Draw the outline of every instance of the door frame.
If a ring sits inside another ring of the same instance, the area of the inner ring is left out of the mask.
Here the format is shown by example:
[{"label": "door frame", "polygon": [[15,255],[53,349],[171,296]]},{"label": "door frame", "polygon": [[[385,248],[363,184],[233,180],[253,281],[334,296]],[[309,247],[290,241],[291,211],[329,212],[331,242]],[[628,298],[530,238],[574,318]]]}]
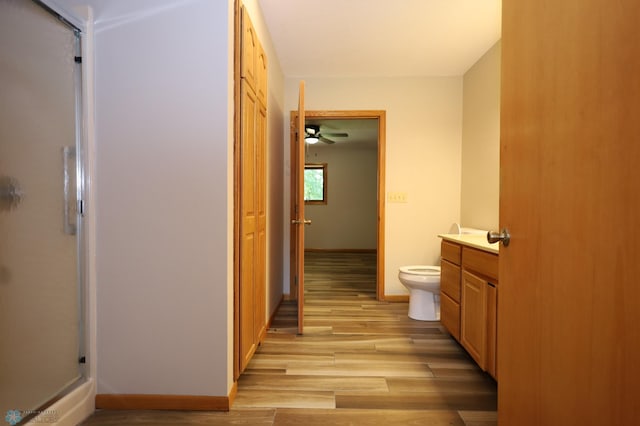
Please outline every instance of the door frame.
[{"label": "door frame", "polygon": [[[377,169],[377,236],[376,285],[376,298],[380,301],[385,300],[384,266],[385,262],[384,244],[385,240],[385,196],[386,132],[386,111],[382,110],[305,110],[305,118],[316,119],[320,118],[331,119],[378,119]],[[290,284],[289,299],[295,300],[297,292],[297,285],[295,281],[295,269],[296,263],[294,247],[295,242],[293,232],[290,236]],[[290,111],[291,170],[301,167],[295,154],[296,130],[297,111]],[[294,202],[295,183],[293,179],[295,173],[290,173],[290,219],[295,217]]]}]

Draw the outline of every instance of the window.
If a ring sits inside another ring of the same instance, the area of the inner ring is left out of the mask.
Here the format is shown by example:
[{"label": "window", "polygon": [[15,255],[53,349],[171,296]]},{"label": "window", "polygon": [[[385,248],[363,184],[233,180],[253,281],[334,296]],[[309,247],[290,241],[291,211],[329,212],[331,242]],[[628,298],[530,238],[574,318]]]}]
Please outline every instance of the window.
[{"label": "window", "polygon": [[321,164],[305,164],[304,179],[304,196],[305,204],[327,204],[327,166],[326,162]]}]

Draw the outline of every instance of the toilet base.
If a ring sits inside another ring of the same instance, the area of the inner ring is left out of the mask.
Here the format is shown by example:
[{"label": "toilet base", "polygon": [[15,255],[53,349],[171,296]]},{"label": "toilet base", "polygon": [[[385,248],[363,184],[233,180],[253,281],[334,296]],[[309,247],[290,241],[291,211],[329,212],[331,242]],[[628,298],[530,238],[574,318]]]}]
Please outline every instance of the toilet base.
[{"label": "toilet base", "polygon": [[413,289],[410,293],[409,308],[408,315],[411,319],[423,321],[440,321],[440,296],[426,291]]}]

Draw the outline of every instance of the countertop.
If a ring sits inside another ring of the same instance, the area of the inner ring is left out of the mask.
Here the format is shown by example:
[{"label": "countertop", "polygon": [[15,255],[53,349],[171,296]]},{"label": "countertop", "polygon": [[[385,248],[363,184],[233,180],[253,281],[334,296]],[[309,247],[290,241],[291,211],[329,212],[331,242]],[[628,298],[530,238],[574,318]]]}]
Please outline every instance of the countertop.
[{"label": "countertop", "polygon": [[474,233],[470,234],[438,234],[438,237],[448,241],[471,247],[495,254],[499,254],[499,243],[489,243],[487,240],[486,234],[481,234]]}]

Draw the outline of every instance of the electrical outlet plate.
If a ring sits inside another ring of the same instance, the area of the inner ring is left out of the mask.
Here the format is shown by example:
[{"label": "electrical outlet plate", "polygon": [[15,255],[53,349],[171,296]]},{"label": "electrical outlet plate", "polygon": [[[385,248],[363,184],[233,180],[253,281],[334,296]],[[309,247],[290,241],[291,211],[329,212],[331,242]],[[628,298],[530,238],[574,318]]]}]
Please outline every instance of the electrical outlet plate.
[{"label": "electrical outlet plate", "polygon": [[387,201],[390,203],[407,203],[407,192],[397,191],[395,192],[388,192],[387,195]]}]

